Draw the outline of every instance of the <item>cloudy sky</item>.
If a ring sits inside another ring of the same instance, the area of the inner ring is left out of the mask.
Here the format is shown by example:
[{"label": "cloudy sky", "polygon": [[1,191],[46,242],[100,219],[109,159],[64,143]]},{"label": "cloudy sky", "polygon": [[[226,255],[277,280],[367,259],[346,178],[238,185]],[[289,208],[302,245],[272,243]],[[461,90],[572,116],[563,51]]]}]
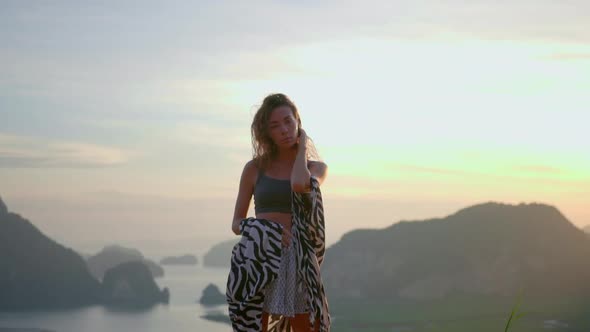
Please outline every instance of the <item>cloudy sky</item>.
[{"label": "cloudy sky", "polygon": [[329,244],[335,242],[345,232],[356,228],[383,227],[398,221],[445,216],[466,206],[489,201],[510,203],[539,202],[556,205],[574,225],[590,225],[590,135],[587,128],[590,121],[590,3],[584,0],[531,0],[514,2],[441,0],[435,1],[288,1],[212,2],[110,1],[1,1],[0,18],[0,195],[12,211],[22,214],[55,239],[83,251],[93,251],[110,242],[134,245],[147,251],[200,250],[217,241],[233,237],[230,228],[241,169],[251,157],[250,124],[258,105],[267,94],[280,91],[290,96],[299,107],[304,127],[330,169],[323,187]]}]

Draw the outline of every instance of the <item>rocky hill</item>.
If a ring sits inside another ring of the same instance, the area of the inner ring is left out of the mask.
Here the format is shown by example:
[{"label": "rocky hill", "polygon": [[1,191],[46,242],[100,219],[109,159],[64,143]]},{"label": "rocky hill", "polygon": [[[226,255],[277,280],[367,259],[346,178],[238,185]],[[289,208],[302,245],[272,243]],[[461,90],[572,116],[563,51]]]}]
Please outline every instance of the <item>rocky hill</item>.
[{"label": "rocky hill", "polygon": [[464,293],[494,295],[514,295],[521,286],[527,294],[550,295],[590,293],[590,242],[588,236],[564,217],[555,207],[542,204],[530,204],[510,205],[491,202],[468,207],[446,217],[419,221],[401,221],[383,229],[360,229],[345,234],[340,241],[328,248],[322,270],[322,276],[329,296],[357,298],[363,297],[412,299],[416,300],[441,298],[454,293]]},{"label": "rocky hill", "polygon": [[15,213],[9,212],[4,202],[0,198],[0,311],[7,310],[25,310],[43,308],[73,307],[98,303],[100,293],[100,284],[90,273],[83,258],[73,250],[65,247],[46,236],[28,220]]},{"label": "rocky hill", "polygon": [[87,260],[88,267],[93,276],[99,280],[102,280],[104,275],[107,270],[123,263],[134,261],[138,261],[146,265],[155,278],[164,276],[164,269],[152,260],[146,259],[142,253],[138,249],[129,248],[118,245],[110,245],[105,247],[98,253],[89,257]]}]

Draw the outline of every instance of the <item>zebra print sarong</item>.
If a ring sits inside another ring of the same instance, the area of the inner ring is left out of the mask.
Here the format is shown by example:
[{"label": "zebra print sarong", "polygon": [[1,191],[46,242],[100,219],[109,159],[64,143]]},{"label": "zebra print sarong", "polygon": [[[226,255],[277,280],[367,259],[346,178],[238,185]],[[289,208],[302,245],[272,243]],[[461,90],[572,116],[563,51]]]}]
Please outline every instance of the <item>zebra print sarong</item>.
[{"label": "zebra print sarong", "polygon": [[[227,282],[226,297],[229,315],[234,331],[245,331],[256,332],[261,331],[264,300],[264,288],[277,277],[281,258],[281,241],[283,226],[276,222],[260,218],[248,217],[240,221],[241,240],[233,247],[231,257],[231,267]],[[307,293],[310,329],[315,325],[316,319],[320,320],[320,332],[329,332],[331,320],[327,301],[320,273],[320,267],[323,261],[325,252],[325,224],[322,198],[318,180],[311,175],[311,191],[309,195],[292,191],[292,230],[293,238],[291,244],[296,252],[298,280]],[[272,315],[269,320],[268,332],[293,332],[287,316],[280,315]]]}]

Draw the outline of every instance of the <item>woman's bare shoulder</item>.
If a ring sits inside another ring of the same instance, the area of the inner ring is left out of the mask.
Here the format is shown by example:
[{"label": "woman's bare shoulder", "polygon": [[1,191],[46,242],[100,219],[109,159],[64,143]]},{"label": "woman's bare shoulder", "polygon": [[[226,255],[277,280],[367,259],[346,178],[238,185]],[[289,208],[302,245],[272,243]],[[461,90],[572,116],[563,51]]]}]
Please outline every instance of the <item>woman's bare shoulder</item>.
[{"label": "woman's bare shoulder", "polygon": [[258,166],[256,160],[252,159],[247,162],[246,163],[244,167],[244,174],[254,183],[256,182],[258,174]]}]

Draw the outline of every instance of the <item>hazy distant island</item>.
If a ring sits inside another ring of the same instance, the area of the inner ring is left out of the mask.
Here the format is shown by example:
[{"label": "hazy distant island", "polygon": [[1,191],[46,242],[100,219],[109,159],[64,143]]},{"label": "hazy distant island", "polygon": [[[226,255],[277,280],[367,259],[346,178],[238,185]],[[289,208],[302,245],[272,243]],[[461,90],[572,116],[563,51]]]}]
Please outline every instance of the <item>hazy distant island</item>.
[{"label": "hazy distant island", "polygon": [[160,264],[163,265],[196,265],[198,262],[197,258],[193,255],[187,254],[180,256],[173,256],[165,257],[160,260]]},{"label": "hazy distant island", "polygon": [[203,258],[203,265],[207,267],[218,267],[229,268],[230,264],[231,257],[231,253],[234,246],[240,241],[240,237],[238,235],[233,239],[227,240],[217,244],[211,247],[205,254]]},{"label": "hazy distant island", "polygon": [[132,261],[120,264],[106,271],[102,284],[103,292],[105,296],[105,303],[111,305],[125,305],[146,306],[151,304],[160,302],[169,303],[169,290],[166,288],[160,290],[154,280],[147,266],[138,261]]},{"label": "hazy distant island", "polygon": [[225,304],[227,303],[226,299],[225,294],[221,292],[217,286],[211,283],[203,290],[201,297],[198,302],[203,305],[210,306]]},{"label": "hazy distant island", "polygon": [[46,236],[28,220],[15,213],[9,211],[0,197],[0,311],[22,311],[38,309],[70,308],[98,304],[127,304],[131,303],[139,305],[167,302],[167,289],[160,291],[146,265],[141,263],[125,266],[116,265],[105,271],[105,283],[102,283],[92,275],[84,259],[72,249],[67,248]]},{"label": "hazy distant island", "polygon": [[528,297],[541,296],[590,294],[590,241],[587,235],[563,216],[555,207],[537,203],[513,205],[490,202],[468,207],[446,217],[417,221],[401,221],[383,229],[360,229],[349,232],[327,249],[325,261],[322,266],[322,276],[329,297],[416,300],[433,300],[456,294],[475,294],[497,296],[514,296],[522,286]]},{"label": "hazy distant island", "polygon": [[122,263],[134,261],[139,261],[146,265],[154,278],[163,277],[164,275],[164,269],[159,265],[153,261],[145,258],[143,254],[139,250],[118,245],[110,245],[105,247],[98,253],[88,258],[87,261],[88,266],[93,276],[99,280],[102,280],[104,275],[107,270],[116,266]]}]

